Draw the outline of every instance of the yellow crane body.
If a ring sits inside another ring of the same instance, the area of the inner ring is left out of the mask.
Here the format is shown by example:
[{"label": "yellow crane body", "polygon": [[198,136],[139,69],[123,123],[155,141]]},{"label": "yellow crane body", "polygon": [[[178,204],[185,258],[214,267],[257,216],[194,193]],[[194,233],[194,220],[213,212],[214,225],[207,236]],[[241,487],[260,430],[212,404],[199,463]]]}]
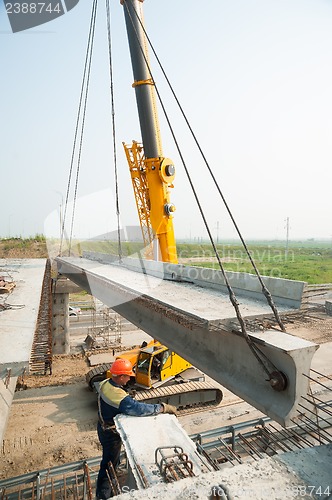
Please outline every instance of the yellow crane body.
[{"label": "yellow crane body", "polygon": [[[157,382],[163,382],[172,379],[192,366],[189,362],[163,345],[159,341],[152,340],[148,344],[125,351],[117,356],[116,359],[128,359],[133,365],[135,373],[135,386],[147,389],[152,387]],[[106,378],[111,378],[111,371],[107,370]]]},{"label": "yellow crane body", "polygon": [[129,167],[143,239],[146,250],[146,258],[153,259],[153,245],[156,240],[158,243],[158,250],[157,259],[165,262],[178,263],[173,223],[173,215],[175,208],[170,199],[170,190],[174,187],[173,183],[175,175],[175,169],[171,160],[167,158],[145,158],[144,154],[143,145],[133,141],[132,146],[123,144]]}]

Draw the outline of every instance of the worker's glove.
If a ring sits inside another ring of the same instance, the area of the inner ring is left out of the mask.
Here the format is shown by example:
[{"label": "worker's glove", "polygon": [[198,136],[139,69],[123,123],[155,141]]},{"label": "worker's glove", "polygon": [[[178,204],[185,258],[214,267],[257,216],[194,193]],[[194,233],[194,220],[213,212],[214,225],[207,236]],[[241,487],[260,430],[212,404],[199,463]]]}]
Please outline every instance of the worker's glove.
[{"label": "worker's glove", "polygon": [[177,408],[175,406],[164,403],[162,403],[163,409],[163,413],[167,413],[176,415],[177,413]]}]

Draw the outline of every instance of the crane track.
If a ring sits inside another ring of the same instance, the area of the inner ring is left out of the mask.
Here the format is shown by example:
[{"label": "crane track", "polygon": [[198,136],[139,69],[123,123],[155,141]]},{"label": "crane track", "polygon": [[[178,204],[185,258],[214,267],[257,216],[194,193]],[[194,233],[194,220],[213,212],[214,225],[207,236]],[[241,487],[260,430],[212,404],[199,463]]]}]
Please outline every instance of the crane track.
[{"label": "crane track", "polygon": [[213,403],[208,403],[203,406],[198,407],[194,407],[181,409],[177,411],[177,416],[183,416],[197,413],[211,409],[224,408],[241,404],[245,403],[242,399],[239,399],[239,400],[227,403],[226,403],[222,401],[217,404]]},{"label": "crane track", "polygon": [[136,392],[135,397],[136,400],[154,404],[163,402],[176,406],[178,415],[194,413],[205,410],[209,408],[218,406],[222,400],[223,394],[221,390],[217,387],[208,382],[196,382],[193,381],[170,385],[148,390]]},{"label": "crane track", "polygon": [[217,404],[211,402],[198,407],[192,407],[180,409],[177,410],[177,416],[179,417],[189,415],[206,411],[210,409],[214,409],[218,408],[222,406],[221,403]]}]

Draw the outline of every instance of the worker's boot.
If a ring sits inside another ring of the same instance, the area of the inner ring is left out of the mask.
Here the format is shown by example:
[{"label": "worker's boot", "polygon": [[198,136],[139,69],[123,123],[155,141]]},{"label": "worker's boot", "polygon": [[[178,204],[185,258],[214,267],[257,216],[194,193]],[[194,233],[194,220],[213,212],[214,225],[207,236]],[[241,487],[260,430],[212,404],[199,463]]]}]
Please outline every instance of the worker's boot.
[{"label": "worker's boot", "polygon": [[96,499],[99,500],[107,500],[113,496],[112,493],[112,491],[108,478],[105,478],[99,488],[97,488],[96,495]]},{"label": "worker's boot", "polygon": [[96,500],[107,500],[112,497],[112,492],[109,490],[102,490],[101,492],[96,495]]}]

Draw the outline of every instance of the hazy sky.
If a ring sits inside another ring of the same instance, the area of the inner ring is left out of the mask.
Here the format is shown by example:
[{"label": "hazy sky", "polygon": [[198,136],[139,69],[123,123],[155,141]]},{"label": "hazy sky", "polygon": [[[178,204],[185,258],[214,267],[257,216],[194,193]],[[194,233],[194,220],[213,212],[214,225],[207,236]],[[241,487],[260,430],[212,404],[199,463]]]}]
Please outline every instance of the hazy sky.
[{"label": "hazy sky", "polygon": [[[332,237],[332,0],[145,0],[144,7],[146,28],[238,224],[245,238],[286,238],[286,218],[289,218],[290,238]],[[2,2],[0,6],[0,117],[1,212],[0,236],[46,233],[56,235],[59,230],[59,208],[65,198],[91,11],[91,0],[80,0],[78,5],[62,17],[36,28],[13,34]],[[114,179],[105,3],[99,0],[96,34],[78,190],[79,202],[74,231],[74,237],[90,237],[116,228],[114,204]],[[132,80],[132,74],[123,13],[119,0],[111,0],[115,103],[121,220],[125,226],[138,223],[129,173],[121,143],[141,139]],[[220,240],[236,236],[224,208],[168,91],[152,55],[151,66],[213,233]],[[178,171],[172,200],[177,208],[174,221],[176,236],[192,238],[206,234],[175,147],[160,111],[164,155],[173,159]]]}]

